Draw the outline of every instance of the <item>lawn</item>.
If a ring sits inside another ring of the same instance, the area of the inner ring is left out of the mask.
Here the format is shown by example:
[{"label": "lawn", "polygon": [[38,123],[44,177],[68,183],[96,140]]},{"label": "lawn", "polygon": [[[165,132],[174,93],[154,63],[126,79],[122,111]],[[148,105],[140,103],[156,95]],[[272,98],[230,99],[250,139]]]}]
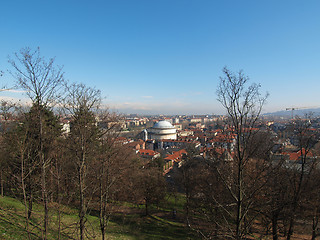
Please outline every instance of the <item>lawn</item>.
[{"label": "lawn", "polygon": [[[142,206],[139,207],[131,204],[118,204],[118,211],[113,213],[107,229],[106,239],[114,240],[118,239],[131,240],[146,239],[150,240],[179,239],[199,239],[195,234],[190,231],[178,217],[176,219],[172,214],[172,209],[177,209],[177,216],[181,215],[183,200],[181,196],[177,198],[168,197],[166,203],[156,208],[152,208],[150,216],[143,216],[144,210]],[[0,239],[28,239],[26,228],[25,208],[22,202],[16,199],[8,197],[0,197]],[[78,218],[76,210],[65,206],[60,206],[60,212],[61,219],[60,230],[60,239],[79,239],[77,225]],[[34,204],[34,211],[29,224],[32,239],[41,239],[42,213],[42,205]],[[97,216],[92,215],[88,215],[86,225],[86,239],[101,239],[101,235],[99,229],[99,220]],[[57,210],[56,212],[57,205],[51,204],[48,239],[59,239],[59,224]]]}]

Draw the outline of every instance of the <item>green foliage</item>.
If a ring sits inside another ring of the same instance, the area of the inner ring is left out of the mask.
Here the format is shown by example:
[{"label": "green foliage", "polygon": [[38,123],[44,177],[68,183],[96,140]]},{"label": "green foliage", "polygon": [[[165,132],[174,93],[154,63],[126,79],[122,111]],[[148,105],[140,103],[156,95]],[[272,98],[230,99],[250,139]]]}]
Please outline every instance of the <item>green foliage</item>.
[{"label": "green foliage", "polygon": [[81,107],[76,110],[71,123],[71,131],[69,137],[69,141],[70,139],[72,143],[70,146],[71,149],[75,150],[82,147],[82,151],[87,151],[92,152],[97,146],[99,135],[99,129],[96,123],[95,115],[90,110],[85,107]]},{"label": "green foliage", "polygon": [[61,134],[61,126],[58,121],[58,119],[51,110],[41,105],[33,104],[29,112],[25,114],[24,120],[20,126],[20,131],[27,132],[27,137],[26,141],[32,143],[33,150],[37,155],[40,148],[39,144],[43,144],[43,153],[47,155],[52,149],[53,143]]}]

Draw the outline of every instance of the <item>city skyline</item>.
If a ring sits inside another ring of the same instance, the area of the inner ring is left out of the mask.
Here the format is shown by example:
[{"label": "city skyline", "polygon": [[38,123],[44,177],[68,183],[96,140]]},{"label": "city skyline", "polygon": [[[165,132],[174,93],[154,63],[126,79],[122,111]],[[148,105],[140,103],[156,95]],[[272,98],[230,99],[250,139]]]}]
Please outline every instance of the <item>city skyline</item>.
[{"label": "city skyline", "polygon": [[[122,113],[155,114],[225,114],[224,110],[216,99],[215,93],[223,67],[227,66],[230,70],[236,72],[242,69],[252,82],[261,84],[261,93],[270,92],[264,112],[284,110],[289,107],[319,107],[320,97],[318,93],[320,70],[319,66],[320,50],[320,18],[318,11],[320,5],[319,1],[266,1],[194,1],[188,0],[170,1],[97,1],[93,2],[81,1],[55,1],[51,2],[33,1],[7,1],[2,4],[2,13],[0,17],[1,34],[0,43],[0,69],[6,73],[0,78],[2,83],[11,87],[13,79],[6,71],[10,67],[6,59],[24,47],[40,48],[41,54],[47,58],[56,57],[56,64],[64,66],[65,78],[70,81],[82,83],[100,90],[105,98],[104,103],[110,108]],[[1,92],[0,98],[21,98],[21,91]]]}]

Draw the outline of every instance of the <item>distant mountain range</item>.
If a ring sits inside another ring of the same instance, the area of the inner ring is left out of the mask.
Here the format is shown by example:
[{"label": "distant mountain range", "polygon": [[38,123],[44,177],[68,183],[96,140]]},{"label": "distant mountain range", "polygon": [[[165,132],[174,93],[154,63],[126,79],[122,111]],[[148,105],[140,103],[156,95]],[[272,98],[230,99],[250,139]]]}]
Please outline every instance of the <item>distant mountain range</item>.
[{"label": "distant mountain range", "polygon": [[300,109],[294,110],[286,110],[269,113],[266,113],[262,115],[269,116],[278,116],[291,117],[293,113],[293,117],[294,116],[304,116],[304,115],[312,113],[315,116],[320,116],[320,108],[312,108],[308,109]]}]

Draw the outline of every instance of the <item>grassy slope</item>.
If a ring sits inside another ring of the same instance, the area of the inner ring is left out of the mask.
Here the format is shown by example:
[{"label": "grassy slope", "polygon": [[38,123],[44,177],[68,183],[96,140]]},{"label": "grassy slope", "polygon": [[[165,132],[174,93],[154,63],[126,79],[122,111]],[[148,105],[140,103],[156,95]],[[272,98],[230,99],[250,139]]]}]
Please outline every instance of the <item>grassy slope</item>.
[{"label": "grassy slope", "polygon": [[[181,201],[176,201],[170,200],[167,209],[162,209],[163,215],[153,215],[146,218],[139,213],[133,213],[138,211],[137,210],[130,212],[130,210],[125,213],[121,213],[115,214],[108,226],[107,235],[107,239],[126,239],[130,240],[141,239],[153,239],[158,240],[163,239],[199,239],[187,230],[182,223],[170,219],[170,209],[175,208],[179,211]],[[0,197],[0,239],[27,239],[27,234],[25,227],[24,206],[19,200],[7,197]],[[79,239],[77,231],[75,227],[78,219],[76,210],[64,207],[62,209],[62,230],[61,239],[71,239],[69,238]],[[32,239],[41,239],[41,231],[40,231],[42,216],[42,206],[34,204],[34,213],[31,220]],[[101,239],[99,228],[99,219],[94,216],[88,216],[87,226],[88,232],[87,239]],[[49,234],[48,239],[58,239],[58,224],[56,212],[51,210],[51,216]],[[51,205],[51,209],[55,207]]]}]

